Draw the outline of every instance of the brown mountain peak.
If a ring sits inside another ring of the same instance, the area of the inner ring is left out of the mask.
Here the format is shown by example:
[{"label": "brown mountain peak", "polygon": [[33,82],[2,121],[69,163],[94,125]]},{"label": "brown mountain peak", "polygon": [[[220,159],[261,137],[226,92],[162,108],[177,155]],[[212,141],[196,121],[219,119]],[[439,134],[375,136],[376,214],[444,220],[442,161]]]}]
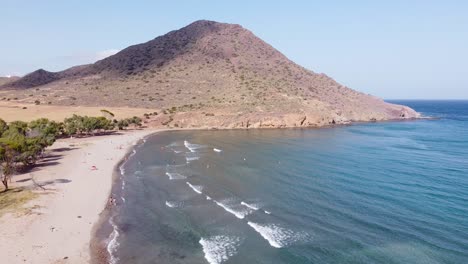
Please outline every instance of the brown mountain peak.
[{"label": "brown mountain peak", "polygon": [[[156,109],[169,109],[183,113],[196,113],[202,116],[197,120],[206,125],[229,127],[244,126],[304,126],[324,125],[357,121],[379,120],[418,116],[412,109],[388,104],[377,98],[350,89],[338,83],[324,74],[317,74],[296,64],[248,30],[238,25],[201,20],[141,44],[131,46],[114,55],[93,64],[76,67],[56,73],[40,70],[26,76],[15,82],[7,84],[11,87],[29,87],[41,86],[54,93],[54,97],[48,97],[52,104],[65,104],[111,106],[146,107]],[[190,124],[192,117],[179,121],[182,126]],[[215,114],[216,118],[210,118],[210,123],[206,120],[205,113]],[[32,100],[33,96],[25,99]]]}]

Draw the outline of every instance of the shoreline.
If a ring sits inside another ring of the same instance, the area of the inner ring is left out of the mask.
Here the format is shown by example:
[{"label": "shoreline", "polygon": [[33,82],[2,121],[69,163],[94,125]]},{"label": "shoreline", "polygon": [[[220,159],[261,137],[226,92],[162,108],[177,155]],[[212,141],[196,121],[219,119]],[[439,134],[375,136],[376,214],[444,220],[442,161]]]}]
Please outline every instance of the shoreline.
[{"label": "shoreline", "polygon": [[[93,226],[90,243],[90,258],[89,263],[95,264],[114,263],[111,260],[111,254],[109,251],[109,238],[116,227],[111,225],[110,220],[113,215],[111,213],[118,213],[113,210],[117,204],[111,207],[108,202],[99,215],[99,219]],[[131,156],[136,147],[140,145],[146,141],[146,138],[168,130],[160,129],[147,134],[139,139],[126,149],[126,154],[114,165],[112,176],[112,181],[109,192],[108,199],[113,198],[115,184],[120,181],[124,175],[122,173],[121,168]]]},{"label": "shoreline", "polygon": [[[59,164],[49,167],[40,168],[38,172],[35,171],[15,176],[13,182],[21,182],[31,178],[39,182],[55,180],[70,181],[66,184],[52,183],[53,190],[48,188],[51,194],[42,195],[26,204],[33,207],[32,213],[20,218],[11,214],[0,216],[0,222],[12,226],[11,230],[0,230],[0,244],[7,245],[10,240],[16,241],[10,248],[2,247],[0,253],[8,263],[23,263],[32,257],[40,263],[108,263],[109,257],[107,240],[112,231],[109,222],[112,210],[107,205],[114,186],[119,179],[119,168],[131,154],[132,149],[140,144],[145,138],[164,131],[196,130],[224,130],[279,129],[277,128],[178,128],[176,129],[151,129],[127,131],[113,135],[71,139],[60,139],[48,151],[53,152],[58,149],[71,148],[69,152],[63,154],[63,159],[59,160]],[[96,181],[74,183],[81,174],[98,173],[102,179]],[[86,162],[87,155],[94,156],[100,160],[94,161],[100,171],[90,171],[88,163],[84,168],[75,168]],[[330,128],[353,125],[363,123],[378,123],[383,121],[375,122],[354,122],[350,124],[339,124],[322,127],[294,127],[285,129],[305,129]],[[76,206],[86,208],[87,212],[78,214]],[[387,120],[382,122],[422,120],[422,118],[401,120]],[[76,219],[87,219],[86,225],[76,223]],[[114,147],[126,145],[117,149]],[[61,232],[66,234],[57,236]]]},{"label": "shoreline", "polygon": [[138,141],[149,135],[162,131],[162,129],[147,129],[143,130],[127,131],[113,135],[100,136],[85,138],[61,139],[47,150],[46,160],[39,162],[37,166],[29,172],[17,175],[12,180],[12,187],[24,188],[37,193],[38,197],[27,202],[23,207],[28,207],[28,212],[19,216],[16,212],[0,215],[0,223],[10,228],[0,230],[0,252],[5,263],[90,263],[92,256],[90,245],[100,218],[104,211],[114,184],[114,171],[133,146],[137,145]]}]

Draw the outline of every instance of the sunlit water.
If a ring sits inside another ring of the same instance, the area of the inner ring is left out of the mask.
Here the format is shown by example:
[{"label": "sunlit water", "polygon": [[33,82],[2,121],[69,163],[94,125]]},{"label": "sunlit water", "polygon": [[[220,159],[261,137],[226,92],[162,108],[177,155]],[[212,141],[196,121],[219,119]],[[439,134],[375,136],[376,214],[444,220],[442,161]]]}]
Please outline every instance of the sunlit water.
[{"label": "sunlit water", "polygon": [[109,249],[114,263],[399,263],[468,263],[468,101],[403,101],[425,115],[441,117],[436,120],[358,124],[350,126],[320,129],[304,129],[170,132],[154,135],[135,148],[136,152],[120,168],[121,180],[114,185],[113,195],[119,199],[110,219],[115,228],[109,239]]}]

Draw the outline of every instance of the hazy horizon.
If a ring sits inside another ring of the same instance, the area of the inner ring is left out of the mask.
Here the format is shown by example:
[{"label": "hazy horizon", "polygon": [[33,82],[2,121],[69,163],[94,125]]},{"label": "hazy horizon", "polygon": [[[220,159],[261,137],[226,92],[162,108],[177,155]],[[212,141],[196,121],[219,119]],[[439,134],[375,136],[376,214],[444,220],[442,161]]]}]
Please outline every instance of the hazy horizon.
[{"label": "hazy horizon", "polygon": [[212,1],[201,3],[184,2],[179,4],[160,2],[140,4],[104,2],[96,3],[85,1],[78,3],[66,3],[58,1],[49,1],[45,3],[18,3],[14,1],[2,1],[3,14],[0,21],[4,26],[4,35],[8,41],[0,42],[0,76],[25,74],[41,68],[51,71],[58,71],[77,65],[90,63],[113,54],[129,46],[147,41],[201,19],[240,24],[277,49],[293,61],[315,72],[324,73],[350,88],[389,100],[408,99],[468,99],[468,68],[464,65],[468,58],[467,18],[468,4],[460,1],[448,1],[441,3],[430,1],[375,3],[335,1],[331,3],[312,3],[300,1],[293,4],[273,3],[262,1],[251,3],[240,1],[233,3],[219,3]]}]

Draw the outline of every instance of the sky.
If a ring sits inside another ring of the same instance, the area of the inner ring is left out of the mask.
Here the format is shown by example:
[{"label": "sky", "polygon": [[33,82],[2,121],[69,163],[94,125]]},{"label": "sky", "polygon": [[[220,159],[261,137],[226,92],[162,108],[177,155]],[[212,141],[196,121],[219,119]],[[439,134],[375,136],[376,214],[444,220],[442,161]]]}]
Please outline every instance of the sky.
[{"label": "sky", "polygon": [[0,76],[23,75],[40,68],[52,71],[59,71],[75,65],[90,63],[111,55],[128,46],[144,42],[200,19],[239,24],[248,29],[297,63],[315,72],[324,73],[350,88],[386,99],[468,99],[468,1],[439,0],[350,1],[260,1],[218,1],[205,0],[191,1],[115,1],[66,0],[54,1],[0,0]]}]

